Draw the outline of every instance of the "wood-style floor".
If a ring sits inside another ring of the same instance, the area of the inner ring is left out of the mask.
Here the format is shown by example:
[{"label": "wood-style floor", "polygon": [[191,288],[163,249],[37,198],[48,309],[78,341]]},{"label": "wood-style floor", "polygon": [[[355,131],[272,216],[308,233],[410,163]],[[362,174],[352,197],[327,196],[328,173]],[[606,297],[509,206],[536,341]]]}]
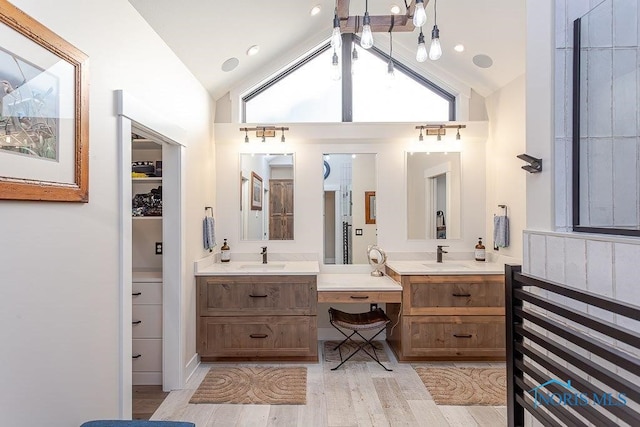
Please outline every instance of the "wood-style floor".
[{"label": "wood-style floor", "polygon": [[[346,364],[337,371],[330,371],[334,364],[321,362],[317,364],[304,364],[307,368],[307,405],[188,404],[189,399],[210,367],[219,365],[201,364],[184,389],[171,392],[151,418],[153,420],[178,420],[194,422],[198,427],[265,426],[299,427],[414,426],[444,427],[448,426],[465,427],[491,427],[506,426],[506,406],[437,406],[412,366],[462,366],[502,367],[502,363],[397,363],[387,347],[392,372],[387,372],[374,362],[355,362]],[[248,364],[233,365],[252,366],[269,364]]]},{"label": "wood-style floor", "polygon": [[162,391],[162,386],[158,385],[135,385],[132,389],[132,419],[137,420],[148,420],[160,406],[169,393]]}]

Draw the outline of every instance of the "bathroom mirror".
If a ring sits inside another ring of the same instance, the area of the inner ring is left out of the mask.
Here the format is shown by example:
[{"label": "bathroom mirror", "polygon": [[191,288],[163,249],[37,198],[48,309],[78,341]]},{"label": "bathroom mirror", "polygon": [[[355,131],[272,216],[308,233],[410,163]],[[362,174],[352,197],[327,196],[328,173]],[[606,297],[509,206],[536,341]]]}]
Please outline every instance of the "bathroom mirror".
[{"label": "bathroom mirror", "polygon": [[240,196],[241,240],[294,240],[294,159],[292,154],[252,154],[240,154]]},{"label": "bathroom mirror", "polygon": [[460,153],[436,153],[417,152],[413,153],[406,153],[407,211],[407,239],[461,239],[460,225],[461,211],[460,180]]},{"label": "bathroom mirror", "polygon": [[[377,230],[375,221],[376,161],[376,154],[329,153],[317,160],[323,164],[324,178],[323,192],[324,202],[324,264],[365,264],[369,263],[367,248],[377,243]],[[369,212],[365,212],[367,203],[369,207]]]}]

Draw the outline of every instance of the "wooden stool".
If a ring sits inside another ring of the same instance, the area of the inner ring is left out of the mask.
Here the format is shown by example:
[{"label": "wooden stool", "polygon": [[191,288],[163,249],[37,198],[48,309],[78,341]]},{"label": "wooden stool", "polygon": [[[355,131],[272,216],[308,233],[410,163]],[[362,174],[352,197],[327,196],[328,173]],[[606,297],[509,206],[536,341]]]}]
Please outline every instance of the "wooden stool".
[{"label": "wooden stool", "polygon": [[[330,370],[336,370],[361,350],[363,351],[387,371],[393,371],[383,365],[380,361],[372,341],[383,331],[390,320],[381,308],[363,313],[351,314],[333,308],[329,308],[330,322],[340,333],[346,337],[343,341],[334,348],[340,351],[341,364]],[[351,341],[359,347],[343,360],[340,348],[346,341]],[[375,330],[380,329],[368,340],[359,333],[365,330]],[[358,342],[352,339],[353,335],[357,335],[363,340]],[[347,329],[352,331],[351,335],[347,335],[341,328]],[[366,347],[371,347],[373,354],[368,351]]]}]

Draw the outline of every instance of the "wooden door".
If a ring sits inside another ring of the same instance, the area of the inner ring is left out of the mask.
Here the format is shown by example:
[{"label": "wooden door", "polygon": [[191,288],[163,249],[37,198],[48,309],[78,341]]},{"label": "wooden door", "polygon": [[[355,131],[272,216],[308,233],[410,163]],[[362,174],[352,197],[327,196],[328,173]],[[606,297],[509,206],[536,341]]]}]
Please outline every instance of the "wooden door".
[{"label": "wooden door", "polygon": [[269,210],[270,214],[269,221],[269,240],[291,240],[294,238],[293,231],[294,213],[293,186],[293,179],[270,179],[269,204]]}]

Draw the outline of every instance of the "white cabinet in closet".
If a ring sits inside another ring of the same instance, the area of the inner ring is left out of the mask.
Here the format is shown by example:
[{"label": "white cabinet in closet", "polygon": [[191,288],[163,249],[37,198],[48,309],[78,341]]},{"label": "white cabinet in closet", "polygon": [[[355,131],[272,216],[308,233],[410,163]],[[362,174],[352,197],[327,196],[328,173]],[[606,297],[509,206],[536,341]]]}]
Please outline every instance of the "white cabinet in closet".
[{"label": "white cabinet in closet", "polygon": [[162,272],[137,272],[133,271],[132,288],[132,353],[133,385],[162,385]]}]

